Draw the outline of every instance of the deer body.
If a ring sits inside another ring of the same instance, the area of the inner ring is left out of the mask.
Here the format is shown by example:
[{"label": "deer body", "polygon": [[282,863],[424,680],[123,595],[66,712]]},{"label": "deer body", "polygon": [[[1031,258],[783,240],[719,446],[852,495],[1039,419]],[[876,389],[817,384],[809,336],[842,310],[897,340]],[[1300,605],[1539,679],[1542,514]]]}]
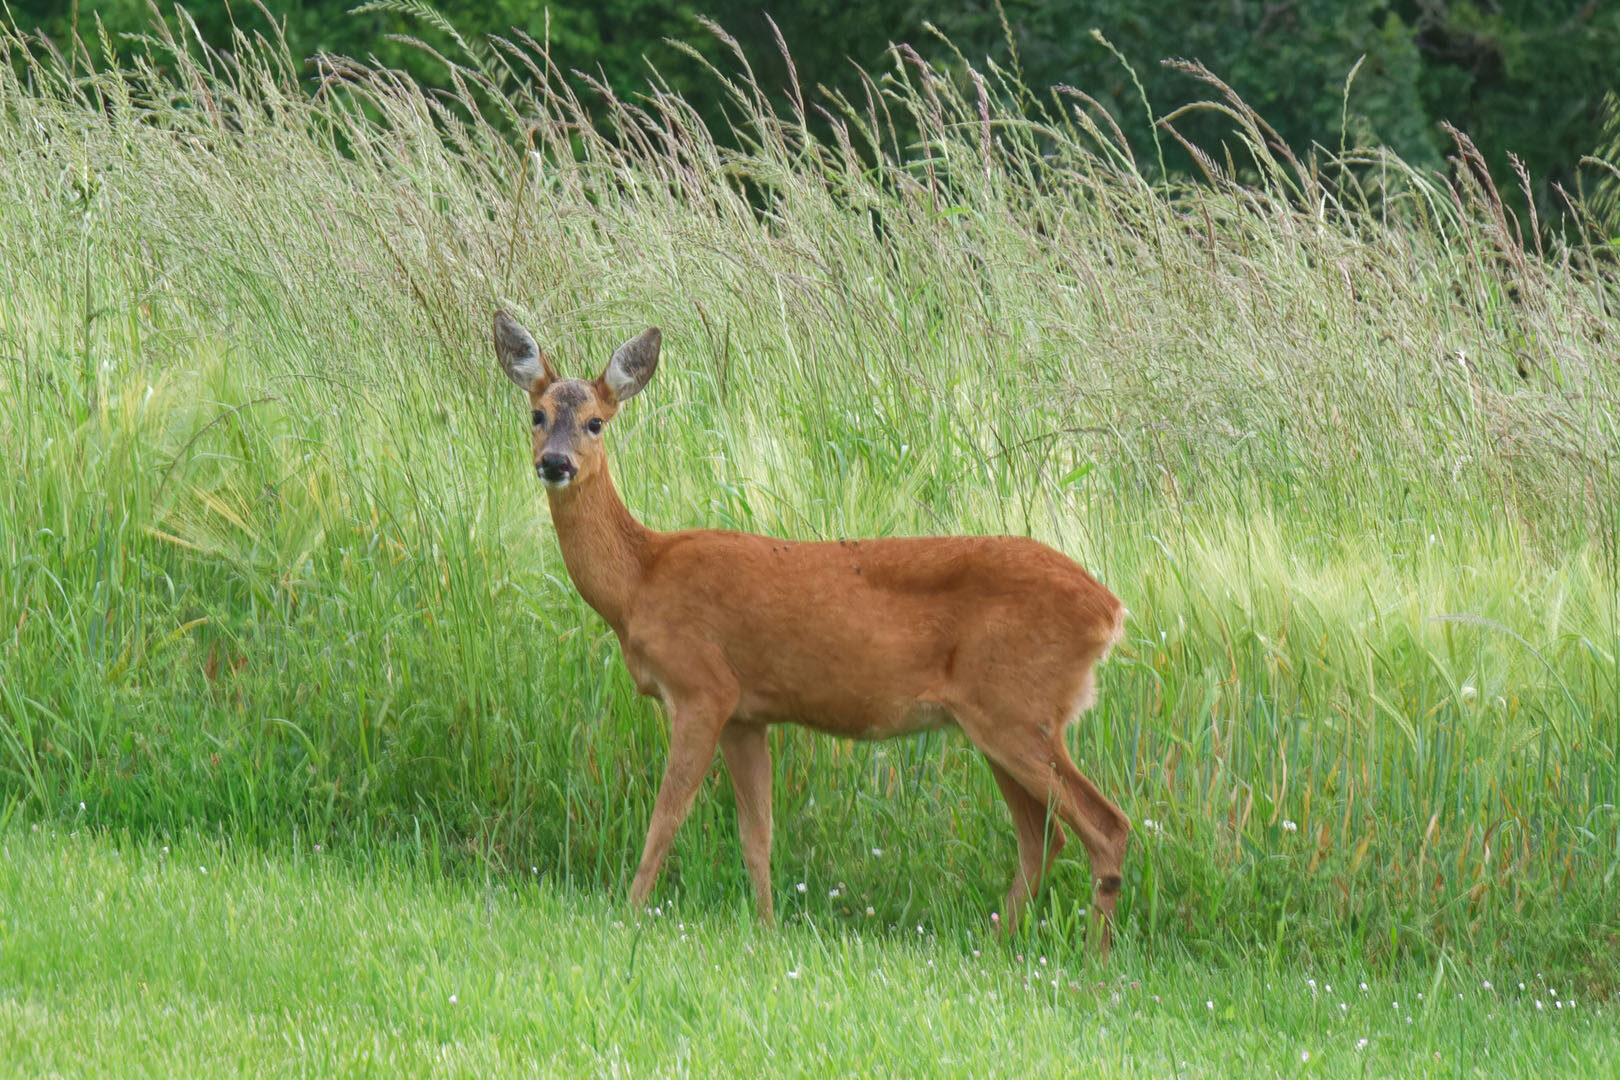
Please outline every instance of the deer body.
[{"label": "deer body", "polygon": [[497,353],[511,378],[531,394],[536,470],[545,482],[565,564],[582,597],[611,625],[638,690],[663,701],[672,726],[670,754],[631,895],[638,906],[648,896],[675,833],[719,746],[736,788],[742,847],[762,920],[771,921],[769,723],[790,722],[844,738],[880,739],[956,724],[984,754],[1014,819],[1021,862],[1007,901],[1009,927],[1063,845],[1062,821],[1083,841],[1092,862],[1099,947],[1104,955],[1129,829],[1127,818],[1073,767],[1062,730],[1095,699],[1094,666],[1122,634],[1123,606],[1073,560],[1038,542],[1016,537],[941,537],[803,543],[715,529],[658,533],[636,522],[614,490],[599,440],[603,424],[652,376],[660,340],[655,329],[623,346],[597,381],[559,380],[526,332],[502,313],[496,316]]}]

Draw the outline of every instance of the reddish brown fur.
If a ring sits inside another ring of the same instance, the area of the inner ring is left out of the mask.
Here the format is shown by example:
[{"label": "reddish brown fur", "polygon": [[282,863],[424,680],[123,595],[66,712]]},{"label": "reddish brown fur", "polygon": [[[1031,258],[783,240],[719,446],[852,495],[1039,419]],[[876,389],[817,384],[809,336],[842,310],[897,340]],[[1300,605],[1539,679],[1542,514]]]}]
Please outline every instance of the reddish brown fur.
[{"label": "reddish brown fur", "polygon": [[[1128,819],[1071,764],[1062,731],[1095,696],[1093,668],[1122,633],[1123,607],[1111,593],[1071,559],[1036,541],[1014,537],[940,537],[805,543],[711,529],[658,533],[641,525],[618,499],[599,438],[583,434],[591,417],[611,420],[619,405],[605,375],[592,383],[557,380],[543,360],[543,374],[529,384],[532,410],[573,413],[575,433],[535,430],[535,461],[565,445],[578,460],[572,480],[548,493],[564,562],[581,595],[612,626],[639,691],[664,701],[672,724],[671,751],[631,896],[638,906],[647,899],[668,846],[719,746],[734,780],[744,852],[761,918],[770,921],[770,760],[765,726],[787,721],[848,738],[882,739],[955,723],[986,756],[1018,830],[1020,867],[1006,901],[1009,928],[1064,842],[1060,820],[1082,840],[1092,864],[1099,947],[1104,956],[1129,828]],[[558,395],[578,396],[580,386],[590,389],[589,401],[569,407]],[[651,374],[651,364],[628,392],[634,394]]]}]

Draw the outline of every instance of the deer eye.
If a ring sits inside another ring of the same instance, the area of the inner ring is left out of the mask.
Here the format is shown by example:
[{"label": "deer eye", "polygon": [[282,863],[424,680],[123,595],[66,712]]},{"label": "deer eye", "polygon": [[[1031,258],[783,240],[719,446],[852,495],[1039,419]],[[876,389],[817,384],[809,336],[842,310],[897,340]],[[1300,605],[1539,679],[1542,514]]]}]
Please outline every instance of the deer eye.
[{"label": "deer eye", "polygon": [[532,414],[532,422],[534,427],[538,428],[544,426],[546,418],[543,410],[535,410]]},{"label": "deer eye", "polygon": [[602,418],[596,417],[589,420],[586,425],[587,430],[594,435],[601,433],[603,426]]}]

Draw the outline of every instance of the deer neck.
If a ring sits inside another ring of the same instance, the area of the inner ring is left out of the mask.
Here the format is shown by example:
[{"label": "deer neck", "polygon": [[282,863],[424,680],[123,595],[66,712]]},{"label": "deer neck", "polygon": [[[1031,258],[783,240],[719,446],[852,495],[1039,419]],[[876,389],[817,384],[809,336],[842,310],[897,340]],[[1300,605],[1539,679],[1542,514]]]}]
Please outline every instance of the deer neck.
[{"label": "deer neck", "polygon": [[583,599],[623,637],[630,600],[639,581],[653,533],[634,518],[619,497],[604,463],[593,478],[547,493],[565,567]]}]

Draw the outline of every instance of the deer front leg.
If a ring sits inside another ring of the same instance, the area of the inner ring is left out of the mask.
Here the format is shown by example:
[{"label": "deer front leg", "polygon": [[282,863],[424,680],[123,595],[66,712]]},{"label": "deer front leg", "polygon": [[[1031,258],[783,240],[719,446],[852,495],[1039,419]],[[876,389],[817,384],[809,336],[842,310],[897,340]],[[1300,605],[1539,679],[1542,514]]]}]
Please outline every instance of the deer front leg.
[{"label": "deer front leg", "polygon": [[711,700],[670,701],[671,739],[669,755],[656,799],[644,848],[630,891],[632,906],[642,908],[652,889],[678,828],[689,812],[697,791],[712,761],[721,729],[725,722],[727,713]]},{"label": "deer front leg", "polygon": [[770,871],[770,857],[772,838],[772,779],[770,750],[764,725],[733,724],[725,727],[720,738],[720,746],[733,783],[736,800],[740,839],[745,863],[754,888],[757,917],[766,927],[774,924],[773,901]]}]

